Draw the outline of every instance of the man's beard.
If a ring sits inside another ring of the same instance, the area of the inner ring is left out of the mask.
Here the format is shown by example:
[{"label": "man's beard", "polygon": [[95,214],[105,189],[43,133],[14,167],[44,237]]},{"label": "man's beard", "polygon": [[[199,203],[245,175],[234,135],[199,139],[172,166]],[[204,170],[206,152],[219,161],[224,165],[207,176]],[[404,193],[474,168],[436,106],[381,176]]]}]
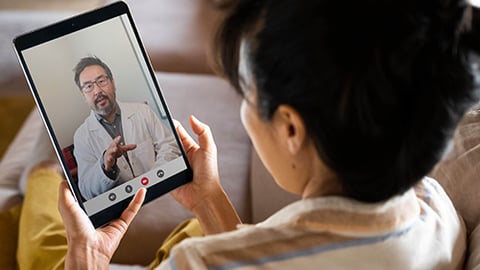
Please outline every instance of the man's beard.
[{"label": "man's beard", "polygon": [[[104,116],[108,115],[114,111],[115,109],[115,104],[108,96],[104,95],[99,95],[96,99],[94,103],[94,111],[99,115]],[[100,98],[102,98],[108,101],[108,105],[107,106],[103,108],[99,108],[97,105],[99,97]]]}]

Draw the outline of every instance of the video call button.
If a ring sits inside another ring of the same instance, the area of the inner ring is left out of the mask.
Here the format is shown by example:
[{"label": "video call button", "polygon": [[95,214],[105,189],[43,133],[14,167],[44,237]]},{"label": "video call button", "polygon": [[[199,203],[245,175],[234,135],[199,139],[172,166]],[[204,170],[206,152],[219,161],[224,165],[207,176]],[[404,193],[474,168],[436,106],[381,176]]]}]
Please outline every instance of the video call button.
[{"label": "video call button", "polygon": [[148,185],[149,181],[150,180],[146,177],[143,177],[141,180],[141,184],[145,186]]},{"label": "video call button", "polygon": [[160,169],[160,170],[157,171],[157,175],[160,179],[161,178],[165,175],[165,172],[164,171]]},{"label": "video call button", "polygon": [[115,201],[116,199],[116,194],[114,193],[110,193],[108,196],[109,200],[111,201]]},{"label": "video call button", "polygon": [[132,186],[131,185],[127,185],[125,188],[125,190],[127,193],[131,193],[133,190]]}]

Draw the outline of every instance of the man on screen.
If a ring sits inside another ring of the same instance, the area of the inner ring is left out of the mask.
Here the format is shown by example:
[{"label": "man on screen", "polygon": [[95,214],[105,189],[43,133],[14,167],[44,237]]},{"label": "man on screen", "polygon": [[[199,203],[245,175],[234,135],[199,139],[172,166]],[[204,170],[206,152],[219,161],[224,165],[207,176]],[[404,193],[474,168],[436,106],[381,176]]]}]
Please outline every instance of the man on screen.
[{"label": "man on screen", "polygon": [[90,115],[86,118],[84,122],[76,131],[74,137],[74,152],[78,165],[78,186],[84,198],[88,200],[144,173],[181,155],[180,151],[171,130],[165,127],[148,105],[141,103],[125,103],[116,101],[116,88],[112,73],[109,67],[97,57],[86,57],[81,59],[74,69],[75,75],[74,79],[91,111]]}]

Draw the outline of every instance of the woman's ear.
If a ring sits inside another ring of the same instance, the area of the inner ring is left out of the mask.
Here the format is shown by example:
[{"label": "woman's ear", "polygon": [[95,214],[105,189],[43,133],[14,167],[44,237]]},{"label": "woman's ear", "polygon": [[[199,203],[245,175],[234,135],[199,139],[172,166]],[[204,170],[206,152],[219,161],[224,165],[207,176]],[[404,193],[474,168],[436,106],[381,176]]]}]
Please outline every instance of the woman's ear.
[{"label": "woman's ear", "polygon": [[275,113],[274,120],[274,124],[279,135],[286,143],[288,150],[292,155],[297,154],[305,143],[307,139],[306,129],[303,120],[298,112],[292,107],[288,105],[280,105],[277,109]]}]

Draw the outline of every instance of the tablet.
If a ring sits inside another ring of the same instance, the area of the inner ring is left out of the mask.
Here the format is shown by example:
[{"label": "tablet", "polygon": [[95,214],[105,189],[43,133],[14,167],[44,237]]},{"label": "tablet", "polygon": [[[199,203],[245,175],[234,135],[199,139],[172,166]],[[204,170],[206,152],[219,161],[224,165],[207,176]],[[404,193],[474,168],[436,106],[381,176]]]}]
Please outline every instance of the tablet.
[{"label": "tablet", "polygon": [[192,180],[192,172],[185,153],[175,129],[169,111],[128,7],[124,2],[117,2],[110,5],[76,16],[17,37],[12,42],[34,98],[72,191],[80,205],[87,214],[95,227],[99,227],[120,216],[139,188],[147,188],[146,203]]}]

